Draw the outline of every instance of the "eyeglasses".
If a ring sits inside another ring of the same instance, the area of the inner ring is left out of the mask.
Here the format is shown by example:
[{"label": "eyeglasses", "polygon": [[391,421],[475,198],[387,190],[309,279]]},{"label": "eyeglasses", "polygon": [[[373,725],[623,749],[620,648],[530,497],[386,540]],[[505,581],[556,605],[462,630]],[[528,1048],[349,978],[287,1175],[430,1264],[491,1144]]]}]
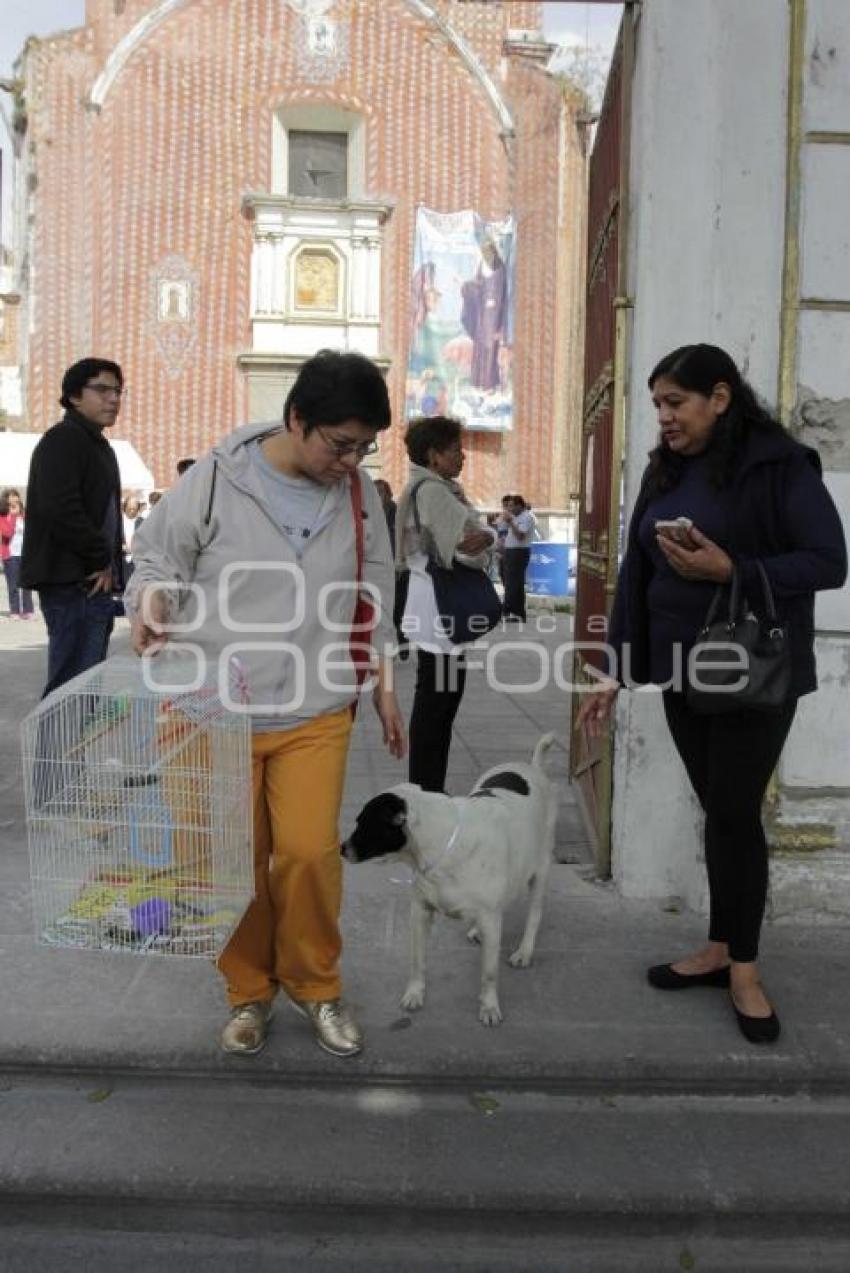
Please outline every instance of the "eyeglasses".
[{"label": "eyeglasses", "polygon": [[315,426],[313,431],[317,433],[326,446],[340,459],[354,454],[359,460],[378,452],[379,448],[376,441],[365,443],[358,443],[350,441],[342,441],[329,437],[320,426]]},{"label": "eyeglasses", "polygon": [[120,399],[124,392],[124,387],[94,383],[87,383],[84,387],[95,392],[102,398],[114,396]]}]

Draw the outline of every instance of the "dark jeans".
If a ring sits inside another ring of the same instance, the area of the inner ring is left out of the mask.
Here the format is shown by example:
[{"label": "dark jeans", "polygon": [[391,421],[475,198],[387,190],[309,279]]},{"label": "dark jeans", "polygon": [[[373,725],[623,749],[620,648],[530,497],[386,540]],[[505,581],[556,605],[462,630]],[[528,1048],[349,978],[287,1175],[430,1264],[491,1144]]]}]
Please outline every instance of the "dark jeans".
[{"label": "dark jeans", "polygon": [[796,699],[778,712],[739,711],[720,716],[700,715],[689,709],[684,694],[666,690],[662,696],[669,729],[705,815],[705,854],[710,896],[709,940],[728,943],[731,960],[743,962],[756,960],[768,880],[768,851],[761,819],[761,802],[795,715]]},{"label": "dark jeans", "polygon": [[48,678],[43,697],[80,673],[105,659],[113,624],[113,602],[111,594],[100,592],[89,598],[83,586],[75,584],[61,584],[39,588],[39,597],[48,631]]},{"label": "dark jeans", "polygon": [[515,616],[525,621],[526,616],[525,578],[531,554],[530,548],[507,548],[504,554],[504,614]]},{"label": "dark jeans", "polygon": [[466,675],[464,656],[435,654],[419,649],[415,693],[409,729],[409,781],[420,785],[426,791],[443,792],[445,785],[453,723],[464,692]]},{"label": "dark jeans", "polygon": [[11,556],[3,561],[3,565],[9,599],[10,610],[13,615],[24,614],[32,614],[34,609],[32,596],[32,592],[28,589],[22,589],[19,584],[21,559],[19,556]]}]

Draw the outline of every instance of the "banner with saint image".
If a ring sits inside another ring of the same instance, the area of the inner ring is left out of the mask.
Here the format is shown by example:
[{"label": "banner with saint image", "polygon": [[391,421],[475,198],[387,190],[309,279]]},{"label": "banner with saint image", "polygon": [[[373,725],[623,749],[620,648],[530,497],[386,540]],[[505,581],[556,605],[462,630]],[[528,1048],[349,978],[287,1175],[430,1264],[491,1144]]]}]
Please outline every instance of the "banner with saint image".
[{"label": "banner with saint image", "polygon": [[512,381],[514,224],[512,216],[500,222],[485,222],[472,210],[444,214],[419,206],[417,213],[409,318],[409,345],[405,414],[407,419],[422,415],[446,414],[459,418],[472,430],[510,430],[514,422]]}]

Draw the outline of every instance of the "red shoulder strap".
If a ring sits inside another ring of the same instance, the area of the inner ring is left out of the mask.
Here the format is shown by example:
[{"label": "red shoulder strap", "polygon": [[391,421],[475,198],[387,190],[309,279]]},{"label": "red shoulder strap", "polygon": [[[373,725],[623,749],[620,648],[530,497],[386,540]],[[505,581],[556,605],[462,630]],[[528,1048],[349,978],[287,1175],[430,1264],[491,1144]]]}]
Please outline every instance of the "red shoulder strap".
[{"label": "red shoulder strap", "polygon": [[[371,659],[371,647],[370,634],[374,624],[375,614],[371,599],[358,592],[349,645],[351,657],[355,667],[358,693],[368,675]],[[351,503],[354,522],[356,553],[356,580],[358,587],[362,584],[365,555],[365,540],[362,483],[359,473],[355,471],[349,474]],[[352,706],[352,712],[356,707],[356,702]]]},{"label": "red shoulder strap", "polygon": [[349,474],[350,494],[354,523],[356,547],[356,581],[359,585],[362,581],[365,552],[365,536],[363,524],[363,500],[361,479],[359,473],[355,471]]}]

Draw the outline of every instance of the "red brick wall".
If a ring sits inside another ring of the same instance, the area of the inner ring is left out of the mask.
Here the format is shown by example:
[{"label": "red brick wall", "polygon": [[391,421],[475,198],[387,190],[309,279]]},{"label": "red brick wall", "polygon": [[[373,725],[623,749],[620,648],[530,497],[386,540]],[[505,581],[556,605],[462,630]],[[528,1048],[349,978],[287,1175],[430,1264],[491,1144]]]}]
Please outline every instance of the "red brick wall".
[{"label": "red brick wall", "polygon": [[[283,0],[195,0],[168,16],[135,51],[97,113],[84,103],[113,45],[154,4],[130,0],[118,18],[111,0],[89,0],[87,28],[34,46],[26,62],[33,219],[29,415],[34,428],[53,422],[62,370],[76,358],[92,352],[116,358],[124,368],[129,391],[116,435],[130,437],[162,485],[169,485],[178,456],[200,453],[245,416],[245,385],[235,357],[250,348],[249,281],[252,230],[240,207],[243,191],[271,188],[272,114],[278,106],[299,101],[328,101],[362,112],[366,119],[367,196],[396,202],[385,232],[381,348],[393,360],[389,380],[396,420],[401,420],[414,215],[417,202],[445,212],[473,206],[485,218],[501,218],[513,206],[518,222],[516,429],[511,436],[474,435],[464,476],[473,497],[493,503],[504,489],[519,488],[537,505],[561,504],[566,482],[552,467],[553,405],[557,235],[559,91],[536,64],[512,56],[506,82],[499,77],[505,29],[538,25],[539,4],[489,5],[442,0],[440,11],[482,56],[514,113],[518,136],[509,160],[495,112],[480,85],[437,31],[401,0],[338,0],[333,13],[349,19],[350,67],[340,81],[321,86],[304,78],[293,39],[294,16]],[[199,277],[199,315],[192,354],[181,373],[170,376],[155,343],[151,270],[173,253],[185,257]],[[384,469],[395,487],[401,483],[406,465],[399,429],[385,442]]]}]

